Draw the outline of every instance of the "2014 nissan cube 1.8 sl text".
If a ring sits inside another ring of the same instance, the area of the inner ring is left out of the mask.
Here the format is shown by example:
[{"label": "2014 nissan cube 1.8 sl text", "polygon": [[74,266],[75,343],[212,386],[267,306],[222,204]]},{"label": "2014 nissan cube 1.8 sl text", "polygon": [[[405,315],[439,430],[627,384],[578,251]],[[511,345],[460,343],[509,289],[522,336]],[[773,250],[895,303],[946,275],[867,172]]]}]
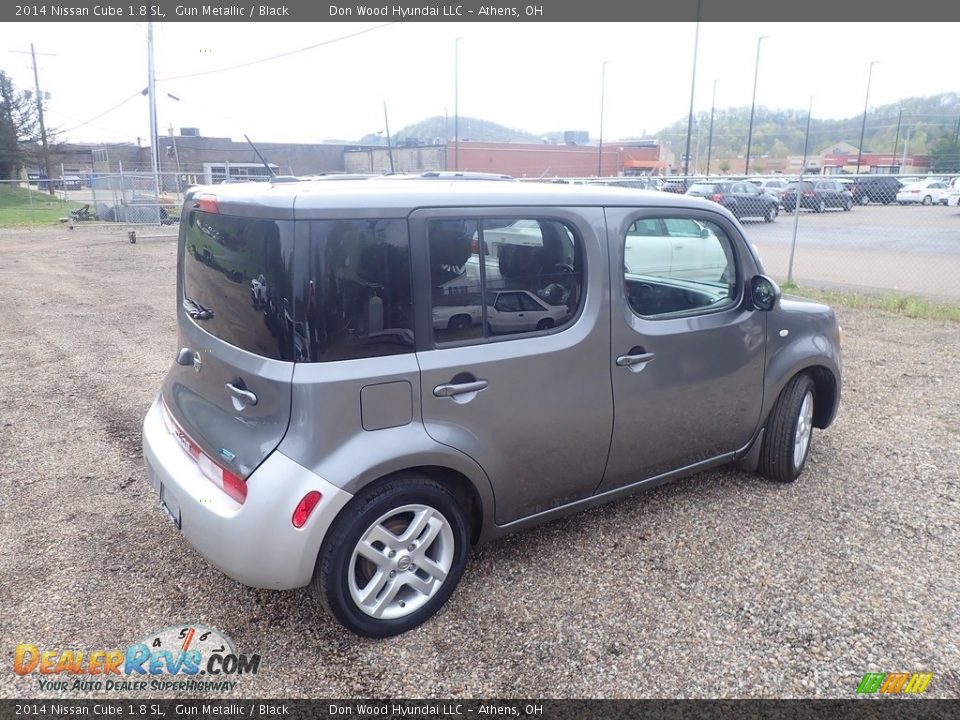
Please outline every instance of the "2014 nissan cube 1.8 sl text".
[{"label": "2014 nissan cube 1.8 sl text", "polygon": [[191,190],[182,211],[178,253],[179,354],[144,422],[143,445],[149,475],[163,507],[194,547],[226,574],[248,585],[279,590],[310,585],[335,618],[358,634],[380,637],[401,633],[425,621],[443,605],[459,581],[470,546],[688,474],[734,461],[777,481],[794,481],[805,467],[813,427],[826,428],[836,415],[841,389],[840,330],[828,306],[782,297],[733,217],[714,202],[630,189],[452,178],[440,177],[232,184]]}]

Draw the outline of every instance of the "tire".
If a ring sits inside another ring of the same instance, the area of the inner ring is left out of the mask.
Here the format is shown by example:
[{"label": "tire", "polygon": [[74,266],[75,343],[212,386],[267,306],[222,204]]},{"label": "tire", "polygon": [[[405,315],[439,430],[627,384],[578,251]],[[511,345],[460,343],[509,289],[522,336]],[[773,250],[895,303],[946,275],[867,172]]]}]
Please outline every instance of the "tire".
[{"label": "tire", "polygon": [[844,201],[843,208],[843,210],[848,212],[852,210],[853,205],[853,201],[849,198]]},{"label": "tire", "polygon": [[922,201],[922,205],[927,206],[929,206],[933,204],[932,197],[929,195],[924,196],[924,197]]},{"label": "tire", "polygon": [[815,213],[822,213],[826,210],[826,206],[825,202],[822,197],[819,198],[815,207]]},{"label": "tire", "polygon": [[472,321],[469,315],[459,314],[459,315],[452,316],[448,322],[447,329],[454,332],[458,332],[466,330],[472,325]]},{"label": "tire", "polygon": [[871,202],[870,201],[869,197],[866,195],[861,195],[860,197],[859,204],[862,205],[867,205]]},{"label": "tire", "polygon": [[767,211],[764,217],[764,221],[767,223],[771,223],[775,221],[778,215],[778,209],[776,205],[771,205]]},{"label": "tire", "polygon": [[328,611],[349,630],[366,637],[383,638],[403,633],[427,621],[440,609],[456,588],[466,563],[469,536],[464,510],[447,488],[423,476],[407,474],[361,491],[341,513],[328,531],[319,554],[312,585],[314,592]]},{"label": "tire", "polygon": [[800,476],[809,454],[812,432],[812,416],[815,403],[814,383],[809,375],[801,374],[793,377],[780,394],[771,411],[767,421],[759,461],[759,471],[765,478],[781,482],[793,482]]},{"label": "tire", "polygon": [[536,330],[540,331],[549,329],[554,327],[554,321],[550,318],[543,318],[538,322],[536,326]]}]

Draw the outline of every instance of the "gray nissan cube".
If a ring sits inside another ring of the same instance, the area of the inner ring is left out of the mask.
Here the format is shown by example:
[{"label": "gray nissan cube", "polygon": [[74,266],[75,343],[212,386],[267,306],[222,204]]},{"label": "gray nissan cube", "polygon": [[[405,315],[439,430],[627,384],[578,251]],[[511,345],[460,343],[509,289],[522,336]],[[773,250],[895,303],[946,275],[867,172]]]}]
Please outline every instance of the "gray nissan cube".
[{"label": "gray nissan cube", "polygon": [[177,273],[178,353],[142,428],[148,474],[165,512],[193,546],[222,572],[247,585],[281,590],[310,585],[331,614],[355,633],[373,637],[393,636],[425,622],[445,603],[459,582],[471,546],[686,475],[730,463],[783,483],[797,480],[808,456],[813,428],[827,428],[837,412],[841,388],[840,328],[830,307],[781,295],[733,215],[715,203],[678,195],[613,187],[544,184],[433,173],[431,177],[247,183],[194,188],[181,213]]}]

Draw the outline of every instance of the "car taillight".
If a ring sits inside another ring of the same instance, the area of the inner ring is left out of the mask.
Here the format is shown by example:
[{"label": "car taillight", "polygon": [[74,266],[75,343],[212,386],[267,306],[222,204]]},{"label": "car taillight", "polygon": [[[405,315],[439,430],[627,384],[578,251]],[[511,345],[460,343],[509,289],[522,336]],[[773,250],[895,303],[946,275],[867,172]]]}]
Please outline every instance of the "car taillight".
[{"label": "car taillight", "polygon": [[244,504],[247,494],[247,484],[243,479],[216,462],[202,450],[199,446],[183,429],[173,417],[165,403],[161,400],[162,417],[168,430],[175,438],[181,446],[194,460],[203,474],[212,482],[238,503]]},{"label": "car taillight", "polygon": [[920,193],[920,189],[912,189],[908,192],[916,194]]},{"label": "car taillight", "polygon": [[307,493],[300,501],[296,507],[292,516],[291,521],[294,527],[301,528],[304,526],[312,512],[322,498],[321,492],[314,490]]},{"label": "car taillight", "polygon": [[813,197],[815,193],[812,191],[804,191],[803,194],[804,197]]},{"label": "car taillight", "polygon": [[219,210],[217,196],[213,194],[205,193],[198,196],[194,208],[202,212],[218,214]]},{"label": "car taillight", "polygon": [[[480,254],[480,240],[477,238],[473,238],[471,245],[471,254]],[[483,240],[483,251],[484,255],[489,254],[488,244]]]},{"label": "car taillight", "polygon": [[715,202],[720,203],[723,196],[719,193],[714,193],[712,196],[712,200]]}]

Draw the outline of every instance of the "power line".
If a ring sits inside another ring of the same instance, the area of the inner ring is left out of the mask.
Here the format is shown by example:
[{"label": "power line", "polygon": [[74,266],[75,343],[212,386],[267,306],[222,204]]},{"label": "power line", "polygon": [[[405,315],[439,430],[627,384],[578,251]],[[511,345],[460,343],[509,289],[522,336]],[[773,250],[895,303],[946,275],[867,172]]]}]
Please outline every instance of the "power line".
[{"label": "power line", "polygon": [[86,125],[90,124],[96,120],[112,112],[131,100],[142,94],[140,90],[115,105],[90,119],[70,128],[60,131],[64,133],[70,132]]},{"label": "power line", "polygon": [[159,78],[159,82],[192,78],[243,68],[293,55],[356,37],[386,27],[396,23],[385,23],[309,46],[294,50],[235,65],[183,75]]}]

